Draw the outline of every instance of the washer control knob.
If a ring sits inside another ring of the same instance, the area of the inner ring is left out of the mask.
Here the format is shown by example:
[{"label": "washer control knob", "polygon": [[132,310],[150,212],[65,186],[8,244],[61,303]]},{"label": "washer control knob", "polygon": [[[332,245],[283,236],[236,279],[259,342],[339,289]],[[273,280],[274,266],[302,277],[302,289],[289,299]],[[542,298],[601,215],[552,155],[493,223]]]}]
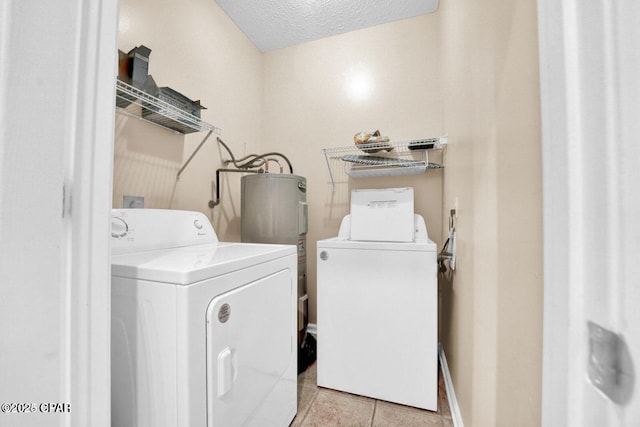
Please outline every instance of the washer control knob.
[{"label": "washer control knob", "polygon": [[115,238],[120,238],[125,236],[128,232],[128,225],[122,218],[116,217],[112,217],[111,222],[111,236]]},{"label": "washer control knob", "polygon": [[321,251],[319,257],[320,255],[320,259],[324,261],[328,260],[329,256],[328,252],[326,251]]},{"label": "washer control knob", "polygon": [[200,221],[201,220],[198,219],[194,220],[194,222],[193,222],[195,227],[199,230],[203,228],[203,226]]}]

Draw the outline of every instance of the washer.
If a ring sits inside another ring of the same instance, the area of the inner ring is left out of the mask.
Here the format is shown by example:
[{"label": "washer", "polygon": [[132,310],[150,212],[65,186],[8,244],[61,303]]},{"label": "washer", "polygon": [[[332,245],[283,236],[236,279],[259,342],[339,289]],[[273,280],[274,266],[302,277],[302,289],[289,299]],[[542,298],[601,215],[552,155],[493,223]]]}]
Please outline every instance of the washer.
[{"label": "washer", "polygon": [[296,246],[236,243],[220,243],[207,217],[196,212],[142,209],[113,210],[112,226],[112,425],[122,427],[227,427],[231,426],[282,427],[289,425],[297,410],[297,255]]},{"label": "washer", "polygon": [[318,364],[317,379],[320,386],[429,410],[437,411],[437,279],[436,246],[428,237],[422,216],[414,215],[414,238],[412,242],[349,241],[351,216],[347,215],[342,223],[338,237],[317,241],[317,302]]}]

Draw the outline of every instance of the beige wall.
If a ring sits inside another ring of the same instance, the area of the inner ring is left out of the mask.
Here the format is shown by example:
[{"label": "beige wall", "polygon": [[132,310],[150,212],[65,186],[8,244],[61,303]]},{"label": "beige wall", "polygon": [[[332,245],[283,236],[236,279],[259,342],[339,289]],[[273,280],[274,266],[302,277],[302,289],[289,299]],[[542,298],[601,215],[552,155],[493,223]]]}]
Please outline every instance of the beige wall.
[{"label": "beige wall", "polygon": [[[290,155],[296,173],[307,177],[310,228],[308,236],[308,286],[310,298],[310,320],[315,323],[316,279],[316,240],[336,236],[342,217],[349,212],[350,188],[383,188],[413,186],[415,193],[415,211],[424,215],[431,237],[440,243],[441,229],[442,171],[403,177],[348,180],[339,161],[330,163],[335,166],[336,190],[333,194],[325,161],[321,153],[322,148],[353,145],[353,135],[360,130],[377,130],[397,141],[440,135],[444,132],[442,124],[442,86],[440,63],[439,19],[436,14],[417,17],[271,52],[264,54],[263,142],[266,146]],[[358,96],[352,89],[360,83],[370,87]]]},{"label": "beige wall", "polygon": [[[222,139],[229,145],[237,157],[256,152],[261,142],[262,55],[213,0],[191,0],[187,3],[171,0],[120,0],[119,49],[128,52],[131,48],[143,44],[151,49],[149,72],[159,86],[168,86],[195,100],[199,99],[207,109],[202,111],[202,119],[222,129]],[[113,207],[121,207],[123,194],[145,196],[145,207],[196,210],[209,215],[221,240],[239,240],[240,190],[240,175],[222,176],[222,204],[212,210],[206,205],[214,196],[215,170],[223,166],[220,160],[229,158],[216,142],[214,135],[209,139],[177,180],[176,173],[206,135],[202,132],[182,136],[121,115],[117,115],[114,172],[114,186]]]},{"label": "beige wall", "polygon": [[475,426],[540,426],[542,320],[541,163],[536,13],[535,1],[492,0],[488,2],[448,1],[441,4],[443,35],[445,90],[444,122],[450,138],[445,177],[444,206],[450,206],[458,200],[458,267],[453,282],[443,282],[441,339],[446,350],[465,424]]},{"label": "beige wall", "polygon": [[[238,156],[256,152],[281,151],[291,159],[295,173],[307,177],[309,210],[308,267],[311,322],[315,322],[315,241],[335,235],[344,214],[348,213],[349,189],[413,186],[416,191],[416,211],[425,217],[431,238],[441,247],[448,210],[458,203],[458,263],[453,281],[441,280],[441,336],[466,426],[535,426],[540,424],[542,310],[540,121],[538,111],[537,35],[535,2],[523,0],[443,1],[439,12],[266,53],[261,55],[212,0],[193,0],[187,7],[180,1],[121,0],[120,49],[126,50],[143,43],[152,49],[150,72],[161,86],[169,86],[194,99],[201,99],[206,108],[202,118],[222,128],[222,137]],[[221,240],[239,240],[239,175],[224,177],[222,205],[211,210],[205,205],[212,196],[215,169],[221,167],[220,147],[211,139],[176,182],[175,173],[204,136],[200,133],[184,137],[117,116],[113,206],[122,206],[122,194],[144,195],[147,207],[199,210],[211,216]],[[397,140],[449,134],[445,170],[404,177],[348,180],[342,171],[336,171],[336,192],[332,192],[321,148],[351,145],[356,131],[377,129]],[[369,89],[354,94],[352,83],[359,75]]]}]

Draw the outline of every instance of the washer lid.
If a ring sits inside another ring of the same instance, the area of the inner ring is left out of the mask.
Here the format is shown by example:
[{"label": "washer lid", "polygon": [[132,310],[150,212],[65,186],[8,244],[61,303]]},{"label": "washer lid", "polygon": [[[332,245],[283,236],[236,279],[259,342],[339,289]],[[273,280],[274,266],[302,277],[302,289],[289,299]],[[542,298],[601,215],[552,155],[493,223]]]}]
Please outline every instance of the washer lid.
[{"label": "washer lid", "polygon": [[341,249],[377,250],[404,251],[413,251],[436,252],[436,244],[432,241],[428,239],[422,239],[411,242],[388,242],[366,241],[355,241],[342,239],[338,237],[317,241],[317,249],[324,249],[332,248]]},{"label": "washer lid", "polygon": [[291,245],[252,244],[247,243],[218,243],[142,252],[112,256],[111,274],[115,276],[182,285],[186,285],[218,276],[296,253],[296,247]]}]

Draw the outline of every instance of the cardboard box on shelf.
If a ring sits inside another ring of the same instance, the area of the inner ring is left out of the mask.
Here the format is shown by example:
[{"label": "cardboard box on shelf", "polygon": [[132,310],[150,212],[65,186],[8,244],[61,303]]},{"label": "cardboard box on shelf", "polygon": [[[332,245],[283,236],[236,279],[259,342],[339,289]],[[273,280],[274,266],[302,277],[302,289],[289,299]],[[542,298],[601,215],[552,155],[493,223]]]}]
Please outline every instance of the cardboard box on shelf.
[{"label": "cardboard box on shelf", "polygon": [[[120,50],[118,52],[119,57],[118,66],[118,79],[130,85],[142,90],[157,88],[154,81],[149,82],[148,67],[149,69],[149,58],[151,51],[147,46],[141,45],[132,49],[127,54]],[[136,98],[118,91],[116,99],[116,104],[118,107],[125,108],[133,102]],[[155,96],[155,93],[149,93]]]},{"label": "cardboard box on shelf", "polygon": [[[201,115],[201,110],[206,108],[200,104],[200,100],[194,101],[180,93],[168,87],[159,87],[155,96],[159,99],[189,115],[193,116],[199,119]],[[157,107],[145,104],[143,110],[142,115],[144,119],[160,124],[164,126],[182,133],[190,133],[200,130],[187,120],[182,120],[179,118],[168,118],[166,114],[162,114]]]}]

